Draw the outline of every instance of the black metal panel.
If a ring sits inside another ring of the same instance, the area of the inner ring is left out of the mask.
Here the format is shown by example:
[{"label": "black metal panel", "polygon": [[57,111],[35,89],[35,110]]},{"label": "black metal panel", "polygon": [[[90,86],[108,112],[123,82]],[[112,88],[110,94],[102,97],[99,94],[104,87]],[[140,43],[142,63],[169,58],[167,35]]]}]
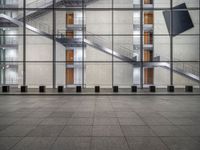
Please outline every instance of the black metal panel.
[{"label": "black metal panel", "polygon": [[[172,36],[175,36],[184,32],[194,27],[194,25],[191,18],[189,13],[188,11],[185,3],[181,4],[172,8],[173,12],[169,11],[170,10],[164,11],[163,12],[163,13],[165,20],[169,33],[170,33],[171,30],[172,32]],[[172,29],[170,29],[171,25],[170,25],[171,23],[170,22],[172,21]],[[171,15],[170,13],[172,13],[172,17]]]}]

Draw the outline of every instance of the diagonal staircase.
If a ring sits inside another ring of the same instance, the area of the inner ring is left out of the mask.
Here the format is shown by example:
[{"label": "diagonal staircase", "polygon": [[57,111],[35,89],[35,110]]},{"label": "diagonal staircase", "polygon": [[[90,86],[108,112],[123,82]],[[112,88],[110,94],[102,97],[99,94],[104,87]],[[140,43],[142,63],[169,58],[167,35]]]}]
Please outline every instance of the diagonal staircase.
[{"label": "diagonal staircase", "polygon": [[[109,48],[107,48],[97,43],[89,41],[88,39],[84,39],[83,41],[85,45],[86,44],[98,49],[99,50],[106,53],[110,55],[115,55],[113,56],[121,60],[132,63],[134,60],[135,62],[135,60],[123,55],[122,55],[119,53]],[[30,25],[26,24],[26,28],[33,32],[46,37],[52,40],[53,40],[53,39],[51,34],[40,30]],[[0,18],[3,18],[9,21],[10,22],[11,22],[18,26],[23,27],[23,22],[20,21],[16,19],[10,17],[4,14],[0,14]],[[59,35],[56,37],[56,41],[60,43],[64,46],[67,46],[68,43],[70,43],[69,38],[68,40],[65,36]],[[82,44],[82,40],[80,39],[76,40],[73,40],[74,44]]]},{"label": "diagonal staircase", "polygon": [[[199,75],[199,71],[198,67],[196,67],[193,65],[186,63],[181,62],[182,61],[176,58],[172,58],[174,59],[174,61],[180,62],[182,63],[173,63],[173,71],[177,73],[178,74],[190,79],[191,80],[196,81],[194,82],[199,82],[200,80]],[[156,56],[155,58],[154,56],[154,61],[156,61],[153,65],[153,67],[160,67],[170,70],[171,68],[171,66],[169,62],[170,60],[168,58],[162,57],[162,60],[168,60],[165,62],[160,62],[161,56]],[[150,66],[147,64],[145,64],[145,66]]]},{"label": "diagonal staircase", "polygon": [[103,46],[97,43],[91,41],[87,39],[84,39],[84,43],[86,43],[88,45],[97,49],[110,55],[113,55],[114,57],[126,62],[131,63],[131,64],[135,61],[137,60],[135,58],[131,59],[131,58],[121,54],[109,48]]},{"label": "diagonal staircase", "polygon": [[[88,45],[101,51],[110,55],[114,55],[114,57],[124,61],[127,62],[135,62],[137,58],[135,57],[133,57],[133,50],[131,50],[123,46],[118,46],[113,50],[112,51],[112,46],[111,42],[100,36],[94,36],[96,35],[90,32],[86,32],[86,36],[87,35],[83,41],[82,40],[83,39],[78,39],[77,41],[82,44],[82,42],[84,42],[85,45]],[[69,43],[69,39],[65,38],[67,37],[65,35],[64,37],[65,31],[59,31],[57,32],[61,35],[64,35],[59,39],[61,44],[62,42],[66,47]],[[84,45],[80,45],[82,46]],[[66,42],[66,45],[65,44]]]},{"label": "diagonal staircase", "polygon": [[[200,81],[199,78],[199,76],[193,73],[189,73],[191,72],[185,70],[185,69],[175,66],[173,66],[173,71],[178,74],[187,78],[193,81],[198,82]],[[156,68],[154,67],[159,67],[169,70],[171,69],[170,64],[171,63],[165,62],[155,62],[147,63],[149,62],[144,62],[143,65],[143,67],[152,67]],[[137,67],[141,66],[139,64],[135,64],[136,68]]]},{"label": "diagonal staircase", "polygon": [[89,36],[86,36],[87,41],[90,41],[87,44],[91,46],[94,46],[90,43],[94,43],[95,45],[95,43],[101,46],[102,45],[107,48],[112,49],[118,53],[123,57],[123,55],[126,59],[123,61],[134,61],[132,60],[136,61],[137,59],[135,52],[133,50],[119,44],[119,42],[116,46],[116,44],[112,45],[112,42],[110,40],[106,39],[105,38],[101,36],[97,36],[93,33],[87,31],[86,34],[87,35]]},{"label": "diagonal staircase", "polygon": [[[83,40],[78,41],[81,43],[84,42],[84,44],[91,46],[101,51],[110,55],[113,55],[114,57],[131,64],[133,64],[134,67],[140,67],[141,65],[141,63],[140,62],[136,62],[136,58],[132,58],[127,56],[124,54],[106,47],[102,46],[102,44],[99,44],[97,40],[90,41],[89,39],[85,39],[82,41]],[[199,82],[199,76],[184,69],[176,66],[174,66],[173,69],[174,72],[187,78],[192,80],[196,82]],[[162,67],[162,68],[170,70],[170,63],[164,62],[159,62],[159,60],[156,61],[158,62],[145,62],[143,63],[143,67]],[[46,37],[52,40],[52,38],[51,34],[48,33],[40,30],[30,25],[26,24],[26,28],[33,32]],[[20,20],[15,19],[3,14],[0,14],[0,19],[2,18],[7,20],[18,26],[23,26],[23,22],[19,21]],[[58,36],[57,38],[56,36],[56,41],[60,43],[64,46],[66,46],[66,44],[68,41],[69,40],[65,38],[67,37],[62,36]],[[123,49],[120,50],[123,51]]]},{"label": "diagonal staircase", "polygon": [[[195,68],[195,67],[191,65],[185,64],[182,63],[181,65],[173,63],[173,71],[178,74],[187,78],[193,81],[198,82],[200,81],[199,78],[199,72],[198,68]],[[142,65],[138,62],[134,62],[138,59],[136,57],[132,58],[134,51],[132,50],[130,50],[124,47],[122,47],[115,50],[121,55],[120,58],[122,60],[126,62],[130,63],[134,65],[134,67],[139,67]],[[160,62],[160,56],[156,56],[154,61],[156,62],[145,62],[143,63],[143,67],[160,67],[165,69],[170,70],[171,66],[170,63],[166,62]],[[92,37],[87,44],[92,46],[96,45],[97,42],[99,44],[94,48],[100,49],[99,46],[103,45],[107,45],[105,41],[102,42],[102,38],[101,40],[98,36],[90,36],[88,37]],[[175,61],[179,62],[181,60],[175,59]],[[93,41],[94,41],[94,43],[90,42]],[[106,49],[107,46],[104,48]],[[115,57],[117,55],[116,53]],[[109,45],[108,47],[110,47]]]},{"label": "diagonal staircase", "polygon": [[[27,21],[38,18],[39,17],[42,15],[49,13],[52,10],[48,8],[53,8],[53,0],[34,0],[36,1],[27,4],[26,7],[26,8],[30,8],[33,9],[37,8],[37,10],[31,10],[26,13],[26,19]],[[82,5],[87,5],[97,0],[55,0],[55,7],[65,6],[66,7],[82,7]],[[24,16],[23,15],[23,11],[22,13],[18,15],[15,19],[22,21]]]}]

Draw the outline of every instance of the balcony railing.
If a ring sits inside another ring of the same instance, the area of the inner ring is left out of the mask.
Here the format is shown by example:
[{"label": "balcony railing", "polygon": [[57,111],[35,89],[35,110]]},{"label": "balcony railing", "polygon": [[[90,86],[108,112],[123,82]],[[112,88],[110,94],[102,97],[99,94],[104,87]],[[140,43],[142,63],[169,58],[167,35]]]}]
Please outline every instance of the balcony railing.
[{"label": "balcony railing", "polygon": [[5,61],[12,62],[13,61],[17,61],[18,59],[17,55],[16,57],[12,57],[8,56],[6,58],[5,56]]},{"label": "balcony railing", "polygon": [[17,37],[11,36],[6,36],[4,41],[1,41],[0,45],[17,45],[18,43]]},{"label": "balcony railing", "polygon": [[1,4],[0,2],[0,8],[17,8],[18,6],[18,2],[19,4],[18,0],[5,0],[7,1],[0,0]]}]

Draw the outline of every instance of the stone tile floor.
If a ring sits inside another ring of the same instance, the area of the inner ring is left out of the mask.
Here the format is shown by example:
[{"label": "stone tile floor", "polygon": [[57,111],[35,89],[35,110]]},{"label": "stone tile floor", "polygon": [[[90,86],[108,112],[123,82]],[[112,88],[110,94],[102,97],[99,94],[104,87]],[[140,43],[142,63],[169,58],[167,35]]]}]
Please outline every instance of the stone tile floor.
[{"label": "stone tile floor", "polygon": [[138,96],[133,96],[0,96],[0,150],[200,150],[200,96],[158,96],[154,95],[150,96]]}]

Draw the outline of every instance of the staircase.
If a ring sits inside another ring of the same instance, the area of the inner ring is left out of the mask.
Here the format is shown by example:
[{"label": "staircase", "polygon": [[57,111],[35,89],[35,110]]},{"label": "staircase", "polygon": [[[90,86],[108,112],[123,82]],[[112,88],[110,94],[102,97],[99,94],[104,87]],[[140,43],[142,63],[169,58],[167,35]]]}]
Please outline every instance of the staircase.
[{"label": "staircase", "polygon": [[[137,58],[132,58],[123,55],[109,48],[105,47],[100,44],[94,42],[87,39],[81,40],[83,39],[74,39],[70,41],[63,35],[65,34],[57,34],[56,41],[60,43],[64,46],[75,46],[73,45],[67,45],[71,43],[74,44],[79,44],[81,47],[83,41],[85,45],[86,44],[98,49],[99,50],[106,53],[110,55],[115,55],[113,56],[121,60],[131,63],[136,60],[135,59]],[[26,28],[33,32],[37,33],[38,34],[46,37],[52,40],[52,36],[51,34],[52,28],[51,30],[49,26],[46,26],[46,29],[43,28],[42,30],[39,29],[30,25],[26,24]],[[20,21],[3,14],[0,14],[0,18],[3,18],[13,23],[18,26],[23,26],[23,22]],[[46,31],[48,32],[44,32],[44,30]]]},{"label": "staircase", "polygon": [[[87,36],[86,36],[84,40],[80,39],[77,39],[77,44],[81,44],[81,46],[83,46],[82,41],[85,44],[83,45],[88,45],[99,50],[110,55],[114,55],[114,57],[124,61],[126,62],[130,62],[131,63],[137,59],[136,57],[133,57],[133,51],[125,47],[121,46],[119,46],[113,50],[112,51],[112,46],[111,42],[108,41],[104,38],[100,36],[96,36],[92,33],[90,32],[86,32],[86,34],[90,36]],[[70,42],[64,35],[65,33],[65,31],[58,31],[59,34],[57,35],[62,35],[60,39],[59,37],[58,40],[66,46],[69,46]]]},{"label": "staircase", "polygon": [[87,33],[85,34],[89,36],[86,36],[86,38],[85,42],[87,42],[87,44],[93,47],[98,44],[98,48],[96,47],[94,48],[101,49],[99,48],[103,46],[102,45],[106,48],[111,50],[111,52],[113,48],[115,52],[121,55],[121,57],[124,57],[124,61],[136,61],[136,59],[138,58],[134,57],[134,51],[132,49],[128,49],[127,47],[120,45],[112,45],[112,42],[107,39],[106,39],[101,36],[97,36],[93,33],[89,32],[85,32]]},{"label": "staircase", "polygon": [[[123,61],[131,64],[135,67],[140,67],[140,62],[136,62],[136,58],[131,56],[133,56],[133,55],[132,51],[127,49],[128,48],[121,47],[117,50],[116,51],[101,45],[105,45],[102,42],[103,40],[96,37],[90,36],[93,37],[92,39],[87,37],[83,40],[82,39],[76,40],[73,41],[78,42],[82,45],[82,41],[85,44],[95,48],[101,51],[110,55],[113,55],[114,57],[119,59]],[[179,66],[174,66],[173,69],[174,72],[192,80],[196,82],[199,82],[199,76],[196,74],[190,72],[192,71],[187,71],[185,67],[183,68],[177,67]],[[143,65],[145,67],[161,67],[170,70],[170,63],[164,62],[159,62],[160,57],[159,59],[158,55],[156,58],[158,62],[150,62],[152,63],[144,62]],[[48,31],[52,32],[51,31],[51,29],[46,32],[42,31],[41,30],[30,25],[26,24],[26,28],[38,34],[46,37],[52,40],[52,36],[51,35]],[[2,18],[7,20],[13,23],[18,26],[23,26],[23,22],[20,21],[16,19],[14,19],[6,15],[2,14],[0,14],[0,19]],[[67,42],[70,43],[68,39],[64,36],[63,35],[59,35],[56,37],[56,41],[60,43],[64,46],[66,46]]]},{"label": "staircase", "polygon": [[[37,10],[31,10],[26,13],[26,20],[29,21],[31,20],[39,17],[43,14],[43,15],[49,12],[50,11],[52,10],[48,8],[53,8],[53,0],[36,0],[36,1],[29,3],[26,5],[26,8],[37,8]],[[84,6],[89,4],[94,1],[96,0],[55,0],[55,7],[63,6],[68,7],[82,7],[84,4]],[[24,16],[23,15],[23,11],[22,13],[18,15],[15,19],[22,21]]]},{"label": "staircase", "polygon": [[[195,65],[188,64],[187,62],[185,63],[180,61],[182,60],[175,58],[172,59],[176,62],[173,63],[173,71],[176,72],[176,73],[196,82],[200,82],[199,75],[199,71],[198,67],[195,67]],[[170,60],[167,58],[159,56],[155,56],[154,59],[154,61],[157,61],[153,63],[153,66],[147,63],[144,63],[144,67],[148,66],[157,67],[161,67],[166,69],[169,70],[171,69],[171,66],[169,62]],[[166,62],[158,62],[161,60],[166,60]],[[174,63],[177,62],[179,63]]]},{"label": "staircase", "polygon": [[[177,73],[178,74],[190,79],[191,80],[196,81],[194,82],[199,82],[200,80],[199,81],[199,76],[196,75],[192,73],[185,71],[186,70],[178,67],[177,68],[174,64],[173,69],[173,71]],[[165,64],[158,66],[161,67],[165,68],[169,70],[170,70],[170,64],[168,63],[163,63]]]},{"label": "staircase", "polygon": [[[43,14],[43,15],[49,12],[51,10],[47,8],[52,8],[53,6],[53,1],[51,0],[36,0],[36,1],[29,3],[26,5],[26,8],[37,8],[37,10],[31,10],[27,12],[26,13],[26,20],[29,21],[29,20],[37,18]],[[21,12],[15,19],[22,21],[24,16],[23,17],[23,12]],[[63,5],[63,0],[56,0],[56,7]]]},{"label": "staircase", "polygon": [[118,52],[106,47],[102,46],[102,45],[91,41],[87,39],[84,39],[84,43],[86,43],[88,45],[97,49],[110,55],[113,55],[114,57],[119,59],[125,62],[131,63],[132,64],[135,60],[136,62],[136,58],[132,58],[132,59],[129,57],[123,55],[119,53]]}]

